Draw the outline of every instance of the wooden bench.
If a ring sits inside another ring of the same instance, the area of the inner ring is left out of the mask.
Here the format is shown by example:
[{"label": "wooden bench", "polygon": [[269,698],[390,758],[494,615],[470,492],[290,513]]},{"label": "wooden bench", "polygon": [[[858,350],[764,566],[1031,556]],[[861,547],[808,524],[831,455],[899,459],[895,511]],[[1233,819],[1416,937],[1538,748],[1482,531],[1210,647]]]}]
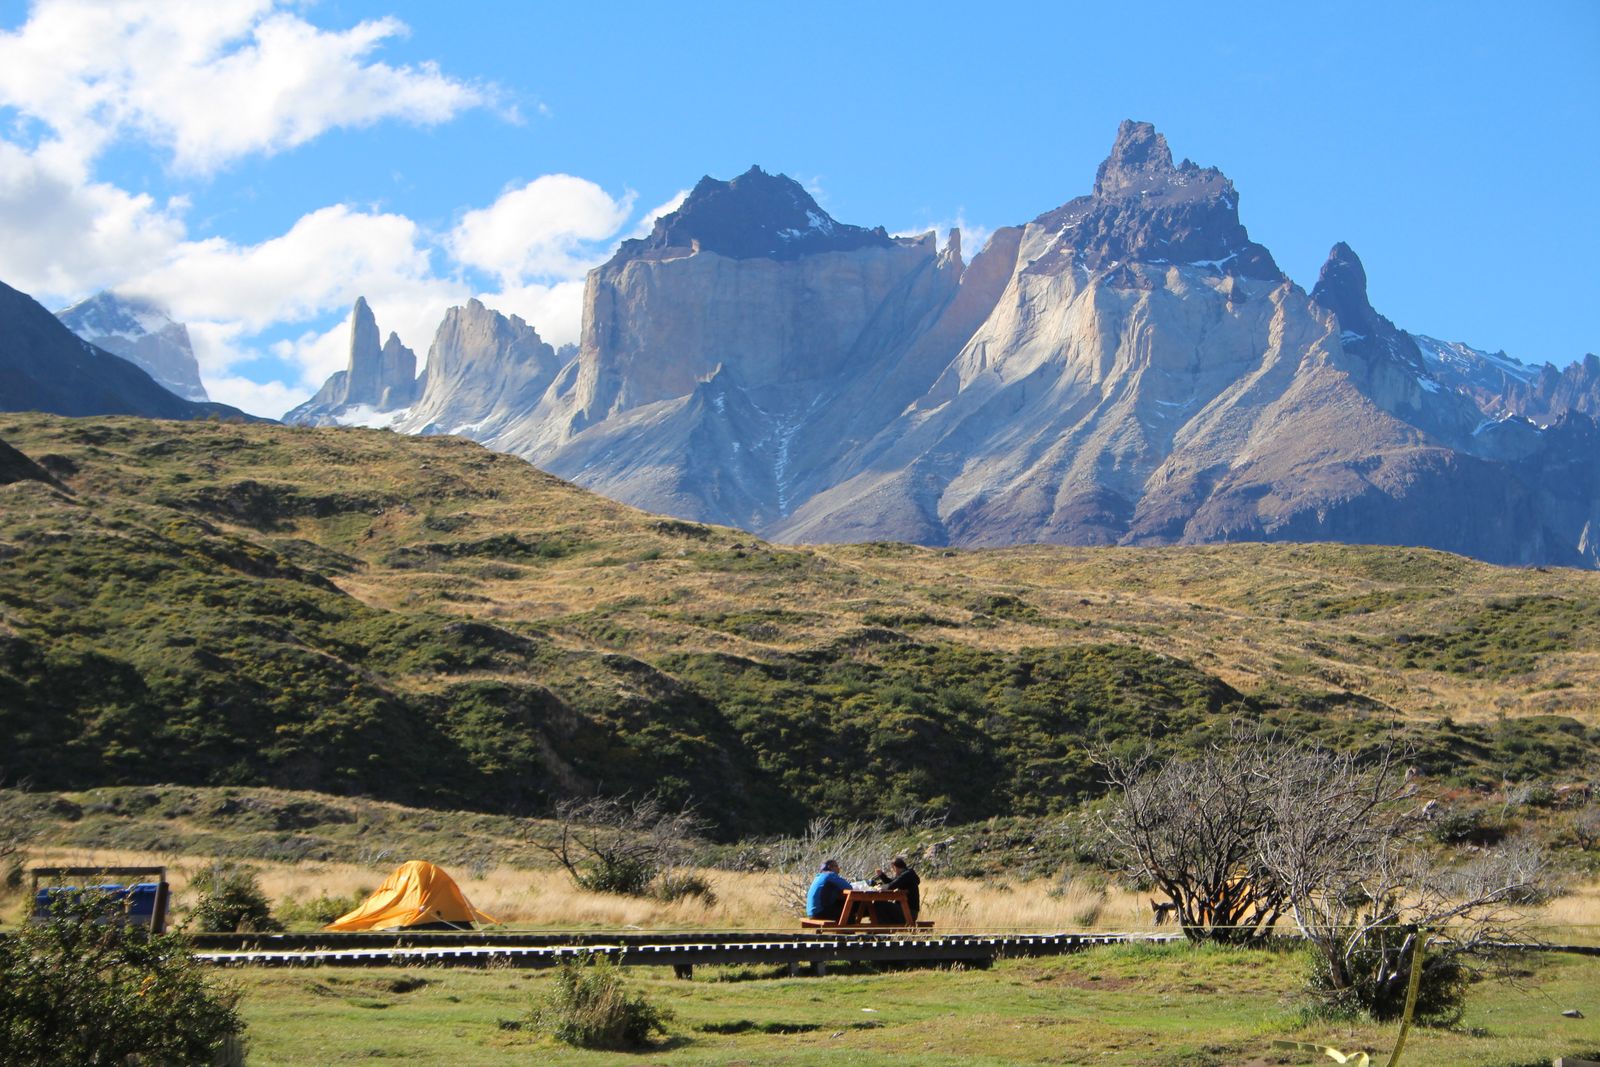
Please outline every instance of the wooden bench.
[{"label": "wooden bench", "polygon": [[803,918],[800,923],[803,927],[822,930],[863,931],[881,932],[892,931],[911,931],[931,928],[935,924],[929,920],[887,923],[877,922],[874,905],[881,903],[897,903],[903,916],[911,913],[906,893],[901,890],[846,890],[839,919]]}]

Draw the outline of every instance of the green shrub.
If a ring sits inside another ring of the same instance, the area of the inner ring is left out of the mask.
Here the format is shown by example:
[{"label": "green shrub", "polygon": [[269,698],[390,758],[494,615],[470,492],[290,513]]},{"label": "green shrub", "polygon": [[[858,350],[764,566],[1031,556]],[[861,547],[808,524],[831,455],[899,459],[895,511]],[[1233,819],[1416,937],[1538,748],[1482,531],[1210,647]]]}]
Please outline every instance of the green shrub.
[{"label": "green shrub", "polygon": [[583,1048],[602,1049],[636,1048],[647,1045],[653,1033],[663,1032],[672,1012],[650,1005],[642,995],[629,995],[625,989],[620,965],[604,957],[592,956],[585,960],[564,963],[555,975],[552,987],[530,1013],[529,1024],[540,1032],[568,1044]]},{"label": "green shrub", "polygon": [[[1343,1021],[1363,1017],[1382,1022],[1398,1019],[1404,1010],[1410,976],[1411,938],[1416,928],[1390,922],[1379,926],[1360,942],[1358,948],[1344,959],[1343,986],[1334,985],[1326,957],[1310,952],[1307,987],[1313,998],[1312,1016]],[[1472,973],[1461,959],[1449,954],[1425,951],[1415,1015],[1417,1025],[1449,1027],[1461,1021]]]},{"label": "green shrub", "polygon": [[236,1010],[238,991],[209,982],[180,934],[154,935],[106,921],[107,913],[121,910],[104,896],[89,894],[58,900],[50,923],[23,927],[0,941],[0,1067],[89,1067],[116,1064],[234,1064],[243,1062],[243,1023]]},{"label": "green shrub", "polygon": [[324,892],[314,898],[284,902],[278,906],[276,918],[283,924],[325,926],[357,908],[369,894],[359,892],[344,896],[331,896]]},{"label": "green shrub", "polygon": [[597,857],[585,868],[573,876],[582,889],[595,892],[640,896],[645,895],[657,871],[653,864],[638,861],[630,857],[603,857]]},{"label": "green shrub", "polygon": [[1477,807],[1451,806],[1436,816],[1429,830],[1430,835],[1441,844],[1492,844],[1504,836],[1504,828],[1483,809]]},{"label": "green shrub", "polygon": [[282,931],[282,924],[272,917],[270,903],[260,886],[255,873],[250,868],[235,864],[217,863],[199,872],[190,883],[200,896],[191,913],[191,920],[201,931],[242,932]]},{"label": "green shrub", "polygon": [[705,876],[693,871],[669,871],[661,873],[650,888],[651,894],[657,899],[668,903],[692,897],[698,898],[708,907],[716,904],[717,896],[711,883]]}]

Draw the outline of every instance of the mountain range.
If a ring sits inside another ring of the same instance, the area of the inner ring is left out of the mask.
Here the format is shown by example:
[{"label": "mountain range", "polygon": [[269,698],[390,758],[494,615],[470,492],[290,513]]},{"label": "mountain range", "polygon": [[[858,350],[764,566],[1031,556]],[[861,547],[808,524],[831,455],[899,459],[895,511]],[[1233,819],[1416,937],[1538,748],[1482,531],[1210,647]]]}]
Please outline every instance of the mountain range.
[{"label": "mountain range", "polygon": [[[284,419],[297,424],[386,426],[405,433],[464,435],[623,502],[683,519],[731,524],[783,542],[907,541],[929,545],[986,546],[1038,542],[1089,545],[1189,544],[1250,539],[1429,545],[1504,564],[1600,564],[1599,360],[1592,356],[1561,370],[1402,330],[1370,304],[1363,264],[1350,246],[1337,242],[1309,294],[1292,281],[1241,223],[1237,189],[1218,169],[1174,159],[1164,137],[1147,123],[1124,122],[1088,193],[993,235],[969,262],[958,231],[907,237],[836,221],[795,181],[754,168],[726,182],[706,177],[643,238],[627,241],[587,278],[580,343],[556,348],[525,321],[471,301],[446,313],[418,376],[416,354],[393,333],[383,336],[365,299],[352,310],[348,366]],[[104,293],[60,314],[79,335],[142,365],[174,393],[204,396],[183,328],[148,304]],[[46,389],[52,370],[3,403],[52,411],[162,413],[161,403],[116,406],[93,389]],[[54,365],[34,345],[32,365]]]},{"label": "mountain range", "polygon": [[[706,178],[644,238],[628,241],[587,279],[581,341],[575,351],[556,352],[528,326],[474,303],[451,311],[434,342],[416,405],[393,403],[385,421],[402,432],[464,434],[623,502],[686,519],[731,524],[789,543],[897,540],[933,545],[1198,543],[1243,540],[1330,540],[1434,546],[1501,563],[1600,563],[1600,472],[1595,465],[1600,364],[1592,357],[1562,372],[1405,332],[1372,307],[1357,253],[1338,242],[1309,294],[1289,279],[1240,222],[1238,191],[1221,171],[1175,159],[1152,125],[1125,121],[1088,194],[995,234],[968,263],[958,233],[904,237],[836,221],[795,181],[754,168],[728,182]],[[292,422],[320,417],[297,408]]]}]

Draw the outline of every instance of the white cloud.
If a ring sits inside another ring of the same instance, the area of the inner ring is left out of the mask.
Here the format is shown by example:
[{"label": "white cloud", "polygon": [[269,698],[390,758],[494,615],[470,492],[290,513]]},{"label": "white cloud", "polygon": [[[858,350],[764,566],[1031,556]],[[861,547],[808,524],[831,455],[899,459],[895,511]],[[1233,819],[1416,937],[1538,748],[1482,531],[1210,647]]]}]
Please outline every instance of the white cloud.
[{"label": "white cloud", "polygon": [[305,320],[364,295],[372,302],[384,297],[406,299],[441,291],[441,282],[433,276],[430,253],[416,224],[404,215],[359,212],[336,204],[302,216],[285,234],[254,245],[239,245],[217,237],[175,245],[165,263],[128,281],[123,288],[165,304],[178,319],[232,320],[258,331],[276,322]]},{"label": "white cloud", "polygon": [[38,0],[20,30],[0,34],[0,102],[49,126],[55,150],[82,161],[91,160],[119,135],[136,133],[170,149],[179,168],[207,172],[252,152],[271,153],[302,144],[333,128],[363,126],[392,118],[427,125],[445,121],[464,109],[488,103],[494,91],[444,76],[433,63],[395,67],[369,58],[382,41],[407,33],[405,24],[391,18],[364,21],[345,31],[326,31],[287,11],[281,0]]},{"label": "white cloud", "polygon": [[[464,282],[436,274],[426,233],[402,215],[362,212],[337,204],[303,216],[286,233],[254,245],[240,245],[218,238],[174,244],[161,264],[118,285],[123,292],[154,299],[188,325],[207,390],[218,396],[212,384],[236,377],[234,368],[263,354],[255,337],[270,328],[325,319],[331,313],[347,311],[358,296],[368,298],[383,333],[394,332],[424,360],[432,334],[448,306],[465,301],[471,290]],[[271,410],[239,404],[252,413],[276,417],[314,392],[333,371],[344,368],[348,353],[348,322],[342,318],[335,326],[274,343],[266,351],[294,370],[279,392],[267,389],[252,395],[249,403],[274,403],[287,394],[292,402]]]},{"label": "white cloud", "polygon": [[298,386],[309,391],[318,390],[330,375],[347,367],[351,332],[347,315],[335,325],[323,331],[306,331],[297,338],[277,342],[271,346],[272,353],[285,362],[300,368],[301,374]]},{"label": "white cloud", "polygon": [[581,280],[569,280],[550,285],[534,284],[504,288],[496,292],[479,294],[478,298],[486,305],[507,314],[519,315],[536,329],[542,340],[557,347],[580,340],[582,305],[585,282]]},{"label": "white cloud", "polygon": [[175,204],[159,205],[149,195],[132,195],[112,185],[89,180],[81,168],[46,153],[29,153],[0,139],[0,234],[0,279],[29,293],[79,295],[158,264],[185,232]]},{"label": "white cloud", "polygon": [[[392,119],[427,125],[491,102],[496,90],[450,78],[429,63],[399,67],[374,60],[377,48],[407,31],[396,19],[374,19],[343,30],[324,30],[307,21],[298,0],[36,0],[19,29],[0,32],[0,105],[16,117],[0,137],[0,278],[60,304],[109,287],[157,300],[188,325],[210,395],[254,413],[275,417],[307,397],[346,362],[348,331],[343,314],[359,295],[368,298],[384,334],[394,331],[423,359],[446,308],[479,291],[487,304],[529,320],[554,345],[578,340],[585,273],[607,257],[634,215],[635,193],[612,196],[594,182],[564,174],[547,175],[505,191],[493,204],[466,212],[450,233],[433,235],[402,214],[336,204],[311,210],[280,235],[252,244],[188,231],[185,202],[132,192],[98,179],[95,162],[118,139],[165,149],[178,169],[208,173],[246,156],[279,152],[327,132]],[[240,369],[267,356],[284,368],[276,382],[254,382],[260,371]],[[641,233],[683,201],[680,193],[642,218]]]},{"label": "white cloud", "polygon": [[230,405],[250,414],[276,419],[309,398],[312,392],[274,381],[258,382],[241,376],[230,375],[208,378],[204,381],[208,395],[212,401]]},{"label": "white cloud", "polygon": [[532,279],[567,279],[578,277],[605,258],[605,250],[595,244],[613,237],[630,216],[635,195],[630,191],[615,200],[594,182],[564,174],[544,175],[520,187],[509,189],[488,207],[467,212],[446,241],[459,262],[497,276],[504,287],[517,287]]},{"label": "white cloud", "polygon": [[477,295],[485,304],[508,314],[518,314],[535,327],[545,341],[557,346],[578,341],[581,329],[582,300],[587,272],[611,256],[620,237],[639,238],[649,234],[657,218],[676,210],[690,194],[686,188],[641,216],[631,231],[619,235],[636,197],[631,191],[614,199],[592,182],[567,175],[548,175],[508,191],[487,208],[467,212],[446,243],[461,264],[498,276],[499,289]]}]

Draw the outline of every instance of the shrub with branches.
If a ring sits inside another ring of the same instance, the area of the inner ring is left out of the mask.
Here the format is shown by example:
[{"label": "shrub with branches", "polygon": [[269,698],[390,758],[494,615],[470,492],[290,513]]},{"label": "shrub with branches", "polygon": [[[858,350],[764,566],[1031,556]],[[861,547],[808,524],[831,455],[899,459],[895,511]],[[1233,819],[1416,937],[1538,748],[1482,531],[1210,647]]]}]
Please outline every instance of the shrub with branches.
[{"label": "shrub with branches", "polygon": [[1157,761],[1150,752],[1131,759],[1104,754],[1096,758],[1112,788],[1113,802],[1106,811],[1104,827],[1113,859],[1137,879],[1156,887],[1174,906],[1179,926],[1191,940],[1241,944],[1269,936],[1288,899],[1282,879],[1260,863],[1259,844],[1272,816],[1266,801],[1272,783],[1261,775],[1259,753],[1241,734],[1227,744],[1215,746],[1196,756]]},{"label": "shrub with branches", "polygon": [[598,797],[561,803],[556,809],[554,834],[531,843],[554,857],[581,888],[592,891],[637,896],[650,895],[653,887],[685,862],[692,845],[703,830],[703,821],[693,809],[672,810],[654,793],[638,797]]},{"label": "shrub with branches", "polygon": [[1295,924],[1315,950],[1321,970],[1311,985],[1333,1002],[1346,1004],[1380,1020],[1397,1017],[1403,1008],[1416,938],[1425,937],[1417,1021],[1448,1025],[1459,1017],[1473,962],[1489,957],[1495,943],[1512,939],[1520,917],[1515,908],[1540,900],[1546,871],[1544,851],[1528,838],[1515,838],[1463,865],[1448,865],[1423,844],[1426,827],[1398,753],[1388,744],[1364,761],[1353,755],[1300,745],[1274,746],[1264,754],[1263,771],[1273,777],[1274,788],[1267,802],[1272,815],[1260,842],[1261,863],[1287,886]]},{"label": "shrub with branches", "polygon": [[230,1064],[243,1063],[242,1022],[236,1010],[238,991],[209,981],[202,965],[192,958],[187,940],[177,934],[155,935],[119,924],[121,905],[102,894],[67,894],[55,902],[52,919],[41,925],[27,925],[0,940],[0,1067],[85,1067],[132,1064]]},{"label": "shrub with branches", "polygon": [[1585,850],[1600,849],[1600,804],[1591,799],[1571,817],[1567,828],[1573,842],[1579,848]]}]

